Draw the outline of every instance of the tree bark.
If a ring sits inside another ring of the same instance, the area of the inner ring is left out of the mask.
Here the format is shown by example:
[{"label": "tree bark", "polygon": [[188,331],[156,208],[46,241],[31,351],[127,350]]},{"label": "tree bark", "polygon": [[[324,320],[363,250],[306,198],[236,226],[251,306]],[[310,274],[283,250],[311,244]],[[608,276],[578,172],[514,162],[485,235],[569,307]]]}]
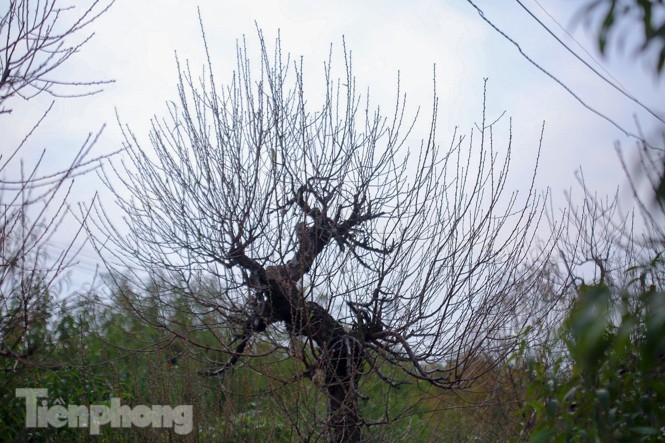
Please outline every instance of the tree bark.
[{"label": "tree bark", "polygon": [[[328,208],[325,204],[322,208],[312,207],[306,202],[304,194],[313,191],[306,184],[297,191],[293,201],[313,223],[298,222],[295,227],[295,236],[298,241],[298,247],[291,258],[283,264],[264,267],[255,260],[246,255],[244,247],[240,242],[230,251],[227,257],[233,265],[237,265],[249,271],[248,285],[256,289],[260,305],[251,318],[246,320],[243,332],[237,338],[240,342],[227,366],[235,364],[245,347],[252,333],[264,331],[267,325],[276,322],[284,322],[290,333],[295,336],[304,336],[315,342],[320,351],[315,368],[308,368],[308,374],[314,369],[322,369],[325,374],[324,389],[328,397],[328,414],[329,442],[355,442],[361,439],[361,420],[358,413],[357,386],[363,359],[365,338],[361,328],[348,330],[323,307],[312,301],[307,301],[299,282],[312,267],[316,258],[334,238],[342,245],[354,227],[381,215],[380,213],[373,213],[361,196],[356,195],[348,218],[341,220],[328,217]],[[360,248],[368,246],[361,243],[356,243]],[[220,374],[223,370],[214,371],[213,375]],[[319,195],[318,202],[325,202]]]},{"label": "tree bark", "polygon": [[329,400],[328,404],[329,420],[329,442],[356,442],[361,440],[361,421],[358,413],[357,394],[357,387],[360,365],[362,361],[361,356],[362,349],[360,343],[349,334],[347,334],[334,344],[328,351],[326,366],[326,381],[325,386]]},{"label": "tree bark", "polygon": [[329,442],[355,442],[361,439],[361,422],[357,408],[357,385],[362,358],[362,342],[350,333],[321,306],[317,303],[306,300],[293,281],[284,278],[289,265],[266,268],[266,275],[269,291],[266,295],[270,303],[270,310],[273,316],[269,322],[283,321],[292,334],[309,337],[321,350],[319,365],[325,372],[325,383],[324,388],[328,397],[328,412]]}]

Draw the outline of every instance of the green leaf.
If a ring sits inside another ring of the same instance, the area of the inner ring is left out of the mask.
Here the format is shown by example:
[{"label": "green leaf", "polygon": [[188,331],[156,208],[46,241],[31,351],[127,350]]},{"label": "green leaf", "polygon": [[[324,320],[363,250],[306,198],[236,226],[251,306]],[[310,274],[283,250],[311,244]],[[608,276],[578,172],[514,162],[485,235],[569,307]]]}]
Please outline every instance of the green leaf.
[{"label": "green leaf", "polygon": [[549,441],[558,434],[556,429],[544,429],[534,434],[529,441],[532,443],[541,443]]},{"label": "green leaf", "polygon": [[630,428],[631,431],[642,435],[659,435],[659,430],[655,428],[651,427],[641,426],[643,427],[636,427]]}]

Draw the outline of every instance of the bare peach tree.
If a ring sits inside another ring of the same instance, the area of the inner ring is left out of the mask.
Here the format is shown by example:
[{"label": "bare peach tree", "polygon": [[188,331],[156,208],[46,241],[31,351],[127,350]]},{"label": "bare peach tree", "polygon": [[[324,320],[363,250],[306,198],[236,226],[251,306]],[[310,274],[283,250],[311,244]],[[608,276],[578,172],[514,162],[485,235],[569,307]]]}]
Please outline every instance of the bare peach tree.
[{"label": "bare peach tree", "polygon": [[[46,150],[30,162],[21,159],[31,141],[31,137],[53,108],[52,103],[27,134],[14,146],[7,146],[9,136],[0,141],[0,354],[5,369],[15,369],[21,364],[37,364],[33,358],[43,340],[49,317],[53,316],[54,286],[74,262],[82,231],[80,226],[72,230],[69,238],[58,237],[66,246],[60,249],[53,246],[52,241],[65,219],[74,178],[89,171],[99,164],[100,157],[92,158],[90,152],[98,136],[89,135],[72,157],[68,166],[57,171],[44,166]],[[55,97],[94,94],[107,81],[75,82],[58,79],[56,70],[88,41],[92,34],[82,35],[95,20],[110,7],[111,2],[93,1],[83,12],[71,6],[64,6],[57,0],[35,1],[10,0],[0,7],[0,118],[11,119],[11,108],[7,106],[14,99],[30,100],[40,93],[46,93]],[[83,89],[75,94],[71,88],[75,86]]]},{"label": "bare peach tree", "polygon": [[[464,388],[482,375],[473,360],[490,355],[495,363],[514,350],[521,333],[537,313],[526,312],[541,262],[546,261],[547,247],[537,257],[530,254],[544,203],[530,176],[523,191],[507,191],[511,144],[509,139],[501,156],[492,137],[496,123],[481,122],[469,137],[453,135],[451,144],[441,147],[436,130],[438,99],[434,95],[428,135],[418,142],[412,133],[416,119],[406,118],[406,96],[401,93],[398,79],[395,105],[387,115],[357,90],[350,54],[345,48],[342,79],[334,77],[331,56],[325,64],[324,81],[316,86],[320,99],[307,97],[302,64],[282,53],[279,37],[272,52],[259,31],[260,53],[257,67],[251,63],[246,43],[238,45],[237,67],[227,85],[217,85],[210,57],[202,77],[195,76],[188,67],[180,69],[179,104],[171,103],[168,118],[154,119],[148,148],[125,126],[127,161],[110,163],[104,175],[127,224],[114,223],[113,213],[102,206],[89,229],[112,271],[145,286],[144,299],[128,298],[138,313],[144,306],[161,307],[164,316],[144,316],[156,326],[168,330],[167,314],[177,308],[166,294],[176,290],[197,303],[190,331],[205,328],[219,338],[215,349],[229,358],[203,373],[220,376],[257,351],[250,343],[258,335],[303,364],[301,377],[316,381],[328,397],[327,431],[332,441],[358,441],[363,427],[392,419],[388,416],[370,423],[358,414],[359,380],[371,372],[395,387],[406,378],[424,380],[442,389]],[[212,348],[179,327],[169,331],[193,348]],[[200,281],[214,281],[217,290],[200,291]]]}]

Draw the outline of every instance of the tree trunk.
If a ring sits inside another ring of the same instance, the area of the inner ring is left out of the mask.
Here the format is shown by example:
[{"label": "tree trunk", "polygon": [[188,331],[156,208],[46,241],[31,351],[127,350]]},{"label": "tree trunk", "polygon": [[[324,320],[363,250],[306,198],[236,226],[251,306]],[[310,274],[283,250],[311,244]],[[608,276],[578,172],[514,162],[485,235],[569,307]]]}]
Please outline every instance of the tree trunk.
[{"label": "tree trunk", "polygon": [[317,303],[305,300],[302,294],[288,274],[288,269],[284,266],[274,266],[266,268],[266,275],[269,288],[269,299],[273,316],[272,320],[284,321],[288,329],[294,334],[308,337],[318,345],[321,351],[319,364],[325,371],[325,389],[328,396],[328,421],[330,442],[360,442],[361,432],[361,422],[357,408],[357,387],[362,361],[362,342],[348,331],[323,307]]},{"label": "tree trunk", "polygon": [[348,331],[323,307],[317,303],[306,300],[298,283],[304,274],[308,272],[317,256],[333,238],[333,231],[343,236],[352,227],[361,221],[359,207],[355,207],[352,219],[338,225],[318,209],[312,209],[304,202],[301,188],[296,195],[300,205],[307,214],[315,219],[315,223],[310,226],[300,222],[296,227],[296,235],[299,241],[299,247],[292,258],[282,265],[263,267],[245,254],[243,248],[237,248],[229,254],[235,262],[251,272],[251,280],[264,289],[260,296],[266,303],[259,315],[250,319],[242,337],[241,346],[237,347],[232,365],[242,352],[251,333],[265,329],[265,325],[282,320],[291,334],[309,337],[321,349],[318,365],[325,370],[325,390],[328,397],[328,439],[332,442],[358,442],[361,437],[361,424],[357,404],[357,386],[363,359],[363,339]]},{"label": "tree trunk", "polygon": [[347,334],[331,346],[326,356],[326,388],[328,396],[329,442],[359,442],[361,437],[361,421],[358,413],[357,394],[357,385],[359,377],[359,368],[361,361],[361,352],[360,343],[351,336]]},{"label": "tree trunk", "polygon": [[333,384],[327,386],[327,391],[329,398],[328,410],[329,414],[329,442],[360,442],[361,432],[360,422],[357,409],[357,401],[354,383],[350,382],[345,384],[341,383]]}]

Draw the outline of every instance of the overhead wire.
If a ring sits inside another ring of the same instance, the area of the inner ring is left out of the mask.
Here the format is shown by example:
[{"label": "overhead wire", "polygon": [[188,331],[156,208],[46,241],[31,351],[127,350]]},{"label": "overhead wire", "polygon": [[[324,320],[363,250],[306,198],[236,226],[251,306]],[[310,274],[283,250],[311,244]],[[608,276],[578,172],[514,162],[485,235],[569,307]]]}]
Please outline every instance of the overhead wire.
[{"label": "overhead wire", "polygon": [[569,39],[573,41],[598,67],[601,70],[618,85],[623,89],[626,90],[628,89],[604,67],[602,65],[567,29],[562,25],[559,22],[553,15],[546,10],[538,0],[533,0],[548,18],[557,25],[560,30],[567,35]]},{"label": "overhead wire", "polygon": [[[574,51],[553,32],[534,14],[525,6],[521,0],[515,0],[541,27],[561,45],[572,55],[606,83],[627,98],[632,101],[645,110],[658,120],[665,124],[665,120],[659,116],[651,109],[642,103],[642,102],[626,91],[625,87],[619,87],[602,74]],[[544,8],[535,0],[541,8],[546,12]]]},{"label": "overhead wire", "polygon": [[609,123],[625,135],[640,141],[645,142],[643,137],[628,130],[623,127],[611,118],[594,108],[586,102],[568,86],[562,81],[543,67],[529,56],[522,48],[519,44],[496,25],[487,17],[482,9],[472,0],[466,0],[477,12],[484,21],[504,38],[513,45],[524,58],[536,68],[560,86],[567,92],[585,108],[591,112]]}]

